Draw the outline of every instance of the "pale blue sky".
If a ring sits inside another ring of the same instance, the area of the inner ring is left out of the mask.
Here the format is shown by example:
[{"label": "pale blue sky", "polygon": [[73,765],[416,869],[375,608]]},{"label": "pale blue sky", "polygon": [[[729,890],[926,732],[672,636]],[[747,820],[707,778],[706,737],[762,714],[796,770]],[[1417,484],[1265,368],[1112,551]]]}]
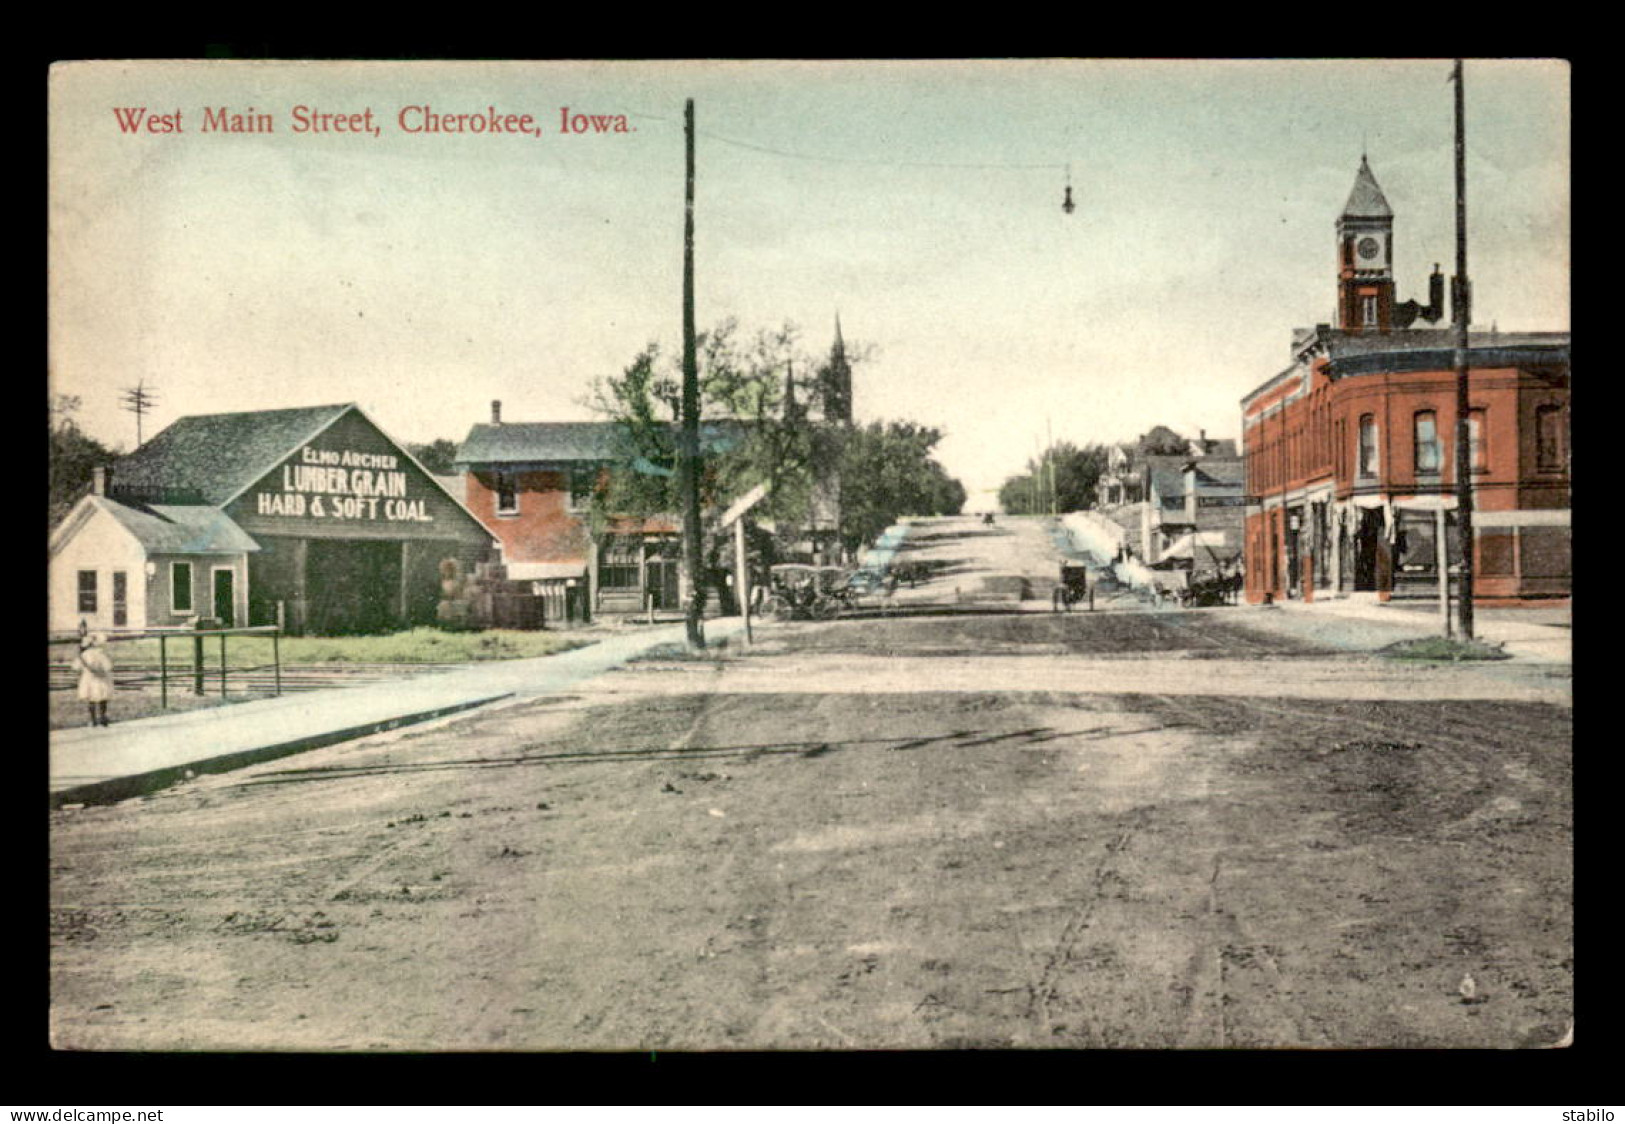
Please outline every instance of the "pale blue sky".
[{"label": "pale blue sky", "polygon": [[[1432,262],[1454,262],[1449,62],[1090,62],[954,63],[361,64],[97,63],[58,67],[51,85],[50,344],[53,391],[83,397],[82,423],[102,440],[131,445],[134,419],[117,408],[118,390],[143,378],[160,396],[146,434],[185,414],[356,401],[399,440],[459,439],[501,398],[510,420],[582,420],[591,379],[620,370],[648,340],[680,345],[684,98],[695,98],[698,128],[697,311],[701,328],[730,315],[748,329],[797,322],[809,351],[826,349],[838,311],[848,342],[874,348],[855,376],[858,420],[905,417],[944,428],[943,461],[978,497],[1020,466],[1046,431],[1075,442],[1126,440],[1156,424],[1237,437],[1240,397],[1286,364],[1290,330],[1333,317],[1333,229],[1364,150],[1395,213],[1398,297],[1423,299]],[[1470,251],[1478,324],[1510,330],[1567,330],[1569,297],[1569,77],[1565,63],[1488,60],[1467,63]],[[409,136],[395,128],[399,108],[424,103],[444,112],[533,112],[542,136]],[[293,135],[291,109],[300,104],[341,112],[373,107],[381,136]],[[273,113],[276,133],[232,136],[199,131],[206,106]],[[182,110],[181,135],[123,135],[113,107]],[[560,136],[559,110],[628,116],[629,134]],[[1078,210],[1061,213],[1067,164]]]}]

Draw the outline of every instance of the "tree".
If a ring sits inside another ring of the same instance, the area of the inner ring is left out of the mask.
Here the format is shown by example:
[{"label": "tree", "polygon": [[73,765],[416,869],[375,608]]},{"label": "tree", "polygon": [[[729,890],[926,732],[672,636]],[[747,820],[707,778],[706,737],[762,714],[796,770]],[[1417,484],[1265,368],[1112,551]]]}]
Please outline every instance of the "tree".
[{"label": "tree", "polygon": [[449,475],[455,473],[455,457],[459,447],[457,443],[445,438],[441,438],[425,444],[408,444],[407,448],[410,454],[429,472],[438,475]]},{"label": "tree", "polygon": [[[809,423],[809,407],[818,403],[817,394],[797,396],[797,370],[805,381],[813,363],[797,348],[798,331],[792,324],[761,332],[742,344],[736,322],[728,319],[698,338],[702,442],[708,452],[701,496],[707,511],[715,511],[761,482],[769,486],[769,497],[756,513],[786,526],[807,519],[816,481],[838,461],[839,445],[826,428]],[[666,515],[681,508],[675,469],[680,404],[677,373],[652,342],[617,376],[601,379],[594,388],[591,406],[618,423],[617,461],[594,497],[591,513],[595,534],[602,531],[611,517]]]},{"label": "tree", "polygon": [[876,422],[850,431],[842,451],[840,469],[842,484],[843,544],[852,551],[873,540],[903,515],[959,515],[966,498],[966,491],[931,455],[944,434],[938,429],[904,421]]},{"label": "tree", "polygon": [[1029,459],[1023,473],[1006,479],[998,493],[1003,511],[1013,514],[1049,513],[1052,509],[1059,512],[1089,509],[1094,505],[1096,483],[1107,466],[1108,446],[1093,444],[1080,447],[1064,441],[1057,443],[1038,458]]},{"label": "tree", "polygon": [[89,488],[94,469],[108,465],[119,455],[82,431],[74,418],[82,402],[77,396],[54,395],[49,402],[49,445],[48,456],[49,500],[48,517],[51,526],[55,526]]},{"label": "tree", "polygon": [[[703,439],[708,451],[701,495],[708,519],[758,483],[768,485],[768,495],[752,514],[760,521],[771,520],[779,530],[780,551],[810,522],[821,489],[839,481],[842,544],[852,551],[873,540],[902,514],[957,514],[965,503],[966,491],[931,456],[943,433],[908,421],[880,422],[856,428],[844,423],[852,362],[861,362],[867,351],[839,344],[827,359],[816,363],[798,348],[799,330],[789,323],[742,341],[736,322],[728,319],[698,340]],[[589,517],[595,536],[609,528],[614,517],[666,515],[680,508],[675,467],[678,408],[676,377],[656,344],[649,344],[619,376],[602,379],[594,387],[593,408],[619,423],[619,461],[595,494]],[[719,527],[708,527],[707,557],[724,559],[728,547]]]}]

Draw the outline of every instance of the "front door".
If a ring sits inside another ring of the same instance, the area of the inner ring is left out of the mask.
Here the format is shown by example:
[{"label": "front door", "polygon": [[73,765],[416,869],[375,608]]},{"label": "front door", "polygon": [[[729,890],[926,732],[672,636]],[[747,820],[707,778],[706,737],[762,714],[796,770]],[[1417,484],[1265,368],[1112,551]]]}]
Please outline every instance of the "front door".
[{"label": "front door", "polygon": [[1383,533],[1383,517],[1380,509],[1360,509],[1359,523],[1354,543],[1354,581],[1353,586],[1356,591],[1372,591],[1377,589],[1377,544]]},{"label": "front door", "polygon": [[213,616],[221,622],[221,627],[228,628],[235,627],[234,608],[235,603],[234,590],[234,571],[230,569],[214,569],[213,574]]}]

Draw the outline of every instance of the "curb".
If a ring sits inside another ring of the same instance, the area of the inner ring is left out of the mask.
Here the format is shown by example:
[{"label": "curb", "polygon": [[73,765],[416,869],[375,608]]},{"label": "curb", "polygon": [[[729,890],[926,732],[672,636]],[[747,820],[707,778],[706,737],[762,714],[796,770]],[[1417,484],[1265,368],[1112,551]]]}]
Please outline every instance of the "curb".
[{"label": "curb", "polygon": [[221,773],[422,722],[482,706],[511,696],[513,692],[502,693],[445,705],[419,712],[366,722],[355,726],[162,768],[128,776],[112,777],[70,786],[50,793],[49,808],[56,811],[66,804],[111,803],[160,790],[202,773]]}]

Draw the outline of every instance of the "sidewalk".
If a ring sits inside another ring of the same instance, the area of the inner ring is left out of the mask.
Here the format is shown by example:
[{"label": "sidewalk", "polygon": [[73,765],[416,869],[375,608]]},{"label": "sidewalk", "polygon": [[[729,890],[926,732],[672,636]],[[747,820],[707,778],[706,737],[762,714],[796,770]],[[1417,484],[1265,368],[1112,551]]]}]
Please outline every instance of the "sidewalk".
[{"label": "sidewalk", "polygon": [[[1475,608],[1474,631],[1478,639],[1502,645],[1513,658],[1548,663],[1572,664],[1571,605],[1566,601],[1561,606],[1520,608]],[[1418,637],[1443,635],[1442,619],[1436,603],[1416,601],[1392,601],[1385,603],[1359,598],[1328,598],[1306,604],[1295,599],[1276,602],[1276,607],[1297,613],[1334,616],[1406,626]]]},{"label": "sidewalk", "polygon": [[[51,806],[122,799],[172,784],[193,773],[220,772],[428,720],[507,698],[527,698],[556,692],[604,672],[654,647],[684,642],[683,624],[631,629],[582,648],[544,657],[487,663],[470,668],[397,681],[336,688],[138,720],[102,728],[82,727],[52,731],[50,736],[49,785]],[[715,642],[741,629],[739,617],[705,621],[706,640]]]}]

